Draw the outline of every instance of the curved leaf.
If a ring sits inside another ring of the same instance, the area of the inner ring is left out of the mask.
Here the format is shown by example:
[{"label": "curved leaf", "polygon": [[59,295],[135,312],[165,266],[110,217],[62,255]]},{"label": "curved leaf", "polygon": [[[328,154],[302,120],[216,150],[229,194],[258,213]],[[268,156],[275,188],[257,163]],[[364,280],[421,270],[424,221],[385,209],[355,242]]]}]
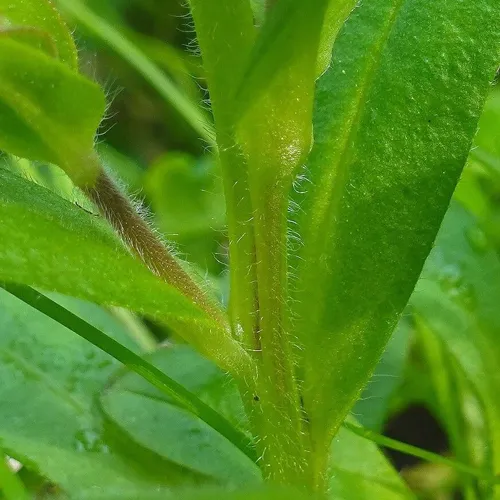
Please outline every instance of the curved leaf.
[{"label": "curved leaf", "polygon": [[0,148],[18,156],[57,164],[67,172],[77,184],[92,182],[98,167],[92,156],[95,134],[105,110],[105,97],[99,86],[74,72],[61,62],[32,47],[6,37],[0,37],[0,71],[2,78],[0,85]]},{"label": "curved leaf", "polygon": [[[227,484],[243,478],[235,466],[238,462],[224,466],[226,459],[219,465],[205,461],[213,451],[212,446],[218,442],[213,435],[209,438],[206,434],[198,432],[193,435],[188,433],[189,429],[195,429],[197,425],[193,421],[188,425],[184,416],[175,411],[171,402],[155,388],[134,374],[128,373],[102,394],[102,409],[115,425],[125,431],[132,439],[158,454],[170,459],[183,460],[184,464],[196,470],[211,474]],[[344,492],[349,491],[356,485],[359,500],[393,500],[413,498],[395,471],[374,444],[344,428],[338,435],[332,448],[330,486],[333,498],[344,498]],[[151,362],[200,398],[218,412],[222,414],[237,427],[244,430],[249,425],[237,387],[233,380],[208,361],[186,346],[170,346],[149,356]],[[247,466],[246,480],[257,481],[256,469]],[[171,428],[166,430],[162,424],[166,415],[170,416]],[[194,451],[187,455],[182,449],[183,445]],[[228,449],[223,447],[224,453],[227,458]],[[145,420],[149,422],[149,426],[144,425]]]}]

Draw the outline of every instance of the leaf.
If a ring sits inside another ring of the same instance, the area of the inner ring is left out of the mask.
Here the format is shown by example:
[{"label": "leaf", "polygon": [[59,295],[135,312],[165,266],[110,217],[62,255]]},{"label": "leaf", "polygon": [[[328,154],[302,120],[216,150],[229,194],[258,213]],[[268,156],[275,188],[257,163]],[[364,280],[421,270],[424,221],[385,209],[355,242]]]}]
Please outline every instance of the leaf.
[{"label": "leaf", "polygon": [[74,72],[65,65],[42,52],[22,43],[0,36],[0,71],[2,78],[0,85],[0,148],[10,153],[33,160],[38,160],[57,164],[67,172],[78,185],[93,181],[97,168],[92,158],[92,154],[95,134],[105,110],[105,100],[102,90],[95,84]]},{"label": "leaf", "polygon": [[[133,440],[162,458],[207,476],[220,483],[234,488],[261,482],[260,472],[256,465],[229,441],[193,414],[177,406],[175,402],[133,374],[127,374],[105,391],[101,399],[102,407],[108,418],[112,419],[124,433],[131,436]],[[208,391],[221,390],[226,378],[216,367],[199,358],[188,347],[166,348],[150,356],[148,360],[179,383],[186,384],[187,389],[203,398]],[[223,401],[224,393],[220,395],[215,392],[209,396],[207,403],[213,403],[213,397],[221,405],[231,405],[231,400]]]},{"label": "leaf", "polygon": [[[441,342],[447,356],[458,365],[479,399],[479,404],[483,406],[485,428],[489,433],[481,447],[489,449],[492,473],[498,474],[500,470],[500,409],[498,397],[500,382],[497,369],[500,358],[497,337],[500,330],[500,320],[497,313],[500,294],[500,259],[473,217],[455,202],[451,207],[444,221],[433,251],[428,259],[420,282],[411,300],[412,307],[420,324],[427,329]],[[471,456],[480,461],[486,458],[483,454],[470,449]]]},{"label": "leaf", "polygon": [[167,75],[163,72],[135,45],[130,41],[112,25],[89,9],[86,4],[77,0],[57,0],[58,5],[74,18],[89,31],[108,45],[133,67],[156,89],[159,94],[183,116],[193,129],[202,138],[210,144],[214,143],[213,131],[210,123],[198,107],[177,88]]},{"label": "leaf", "polygon": [[391,399],[397,388],[402,382],[403,371],[408,357],[412,330],[408,320],[403,317],[400,321],[389,342],[371,378],[353,409],[352,413],[363,427],[380,432],[387,416]]},{"label": "leaf", "polygon": [[[269,198],[269,186],[286,179],[291,183],[291,176],[310,148],[312,136],[312,115],[316,67],[315,63],[319,47],[320,33],[328,0],[313,0],[306,2],[295,0],[281,0],[271,10],[255,42],[235,97],[235,106],[239,117],[239,135],[249,162],[249,175],[254,201]],[[285,182],[285,189],[290,185]]]},{"label": "leaf", "polygon": [[175,404],[184,410],[197,416],[247,454],[251,455],[250,445],[247,439],[231,427],[218,413],[213,411],[190,392],[185,390],[183,386],[161,372],[130,350],[104,333],[39,292],[23,285],[2,285],[7,291],[44,314],[66,327],[97,347],[110,355],[166,394]]},{"label": "leaf", "polygon": [[350,12],[353,10],[358,2],[351,0],[330,0],[326,11],[320,41],[318,54],[316,74],[319,76],[326,71],[331,61],[333,45],[337,36]]},{"label": "leaf", "polygon": [[[115,425],[123,429],[136,441],[156,453],[169,458],[182,455],[178,443],[192,447],[201,439],[200,434],[186,438],[181,435],[182,429],[175,418],[176,414],[172,409],[170,401],[156,389],[134,374],[129,373],[124,375],[112,386],[104,392],[101,398],[103,410]],[[396,473],[374,444],[355,435],[350,430],[342,430],[336,438],[331,459],[332,473],[330,486],[336,495],[357,485],[360,500],[389,500],[412,497]],[[186,346],[170,346],[156,352],[148,358],[159,368],[197,395],[206,403],[241,429],[247,429],[249,425],[237,387],[233,380],[208,361]],[[202,460],[200,452],[195,452],[182,459],[190,462],[192,468],[206,471],[210,468],[212,474],[220,474],[219,465]],[[224,478],[234,480],[234,465],[227,465]],[[160,424],[166,414],[170,415],[171,428],[166,431]],[[256,477],[249,474],[256,469],[249,468],[247,472],[255,482]],[[211,449],[201,448],[205,454]],[[144,421],[150,421],[150,426],[144,425]],[[178,435],[171,435],[175,430]]]},{"label": "leaf", "polygon": [[215,167],[208,157],[197,161],[191,156],[181,153],[168,153],[155,161],[148,169],[144,183],[144,189],[146,194],[151,201],[154,210],[160,217],[160,223],[165,232],[187,237],[199,234],[223,229],[225,225],[225,210],[222,184],[215,171]]},{"label": "leaf", "polygon": [[[226,134],[228,126],[232,123],[235,116],[233,101],[227,97],[234,94],[242,76],[245,60],[251,49],[255,34],[253,22],[253,14],[248,0],[234,0],[230,2],[220,2],[216,0],[190,0],[190,6],[195,25],[197,38],[202,54],[203,62],[218,133]],[[224,143],[225,138],[217,137],[218,144]]]},{"label": "leaf", "polygon": [[77,50],[70,32],[53,4],[48,0],[36,0],[22,1],[0,0],[0,25],[10,29],[22,28],[36,32],[47,38],[55,57],[65,64],[71,69],[76,72],[78,71],[78,57]]},{"label": "leaf", "polygon": [[[468,381],[465,373],[441,338],[430,329],[423,318],[416,314],[414,318],[416,333],[416,351],[418,362],[417,369],[423,370],[429,381],[427,390],[423,390],[418,402],[426,406],[433,414],[447,434],[451,452],[461,463],[469,464],[493,478],[491,443],[482,401],[472,384]],[[464,496],[475,494],[479,498],[487,497],[491,495],[493,481],[484,481],[478,482],[476,478],[467,474],[460,474],[460,481]],[[414,371],[415,375],[420,372]],[[421,382],[423,377],[418,378]]]},{"label": "leaf", "polygon": [[[195,345],[199,345],[205,354],[219,360],[224,367],[230,369],[231,360],[223,350],[225,346],[240,352],[243,358],[234,362],[233,368],[237,371],[245,368],[245,353],[216,321],[209,317],[175,289],[156,277],[127,251],[108,226],[99,218],[91,215],[41,187],[24,180],[5,170],[0,171],[0,280],[21,283],[63,293],[106,305],[120,306],[168,323],[176,331]],[[208,331],[212,337],[212,343],[203,342]]]},{"label": "leaf", "polygon": [[311,421],[312,439],[319,447],[335,432],[376,365],[418,278],[467,157],[485,98],[498,63],[500,36],[494,20],[500,12],[500,4],[492,0],[472,1],[452,0],[433,4],[420,0],[366,1],[351,14],[334,45],[332,65],[318,83],[315,110],[315,145],[308,162],[306,195],[299,200],[302,212],[298,227],[303,243],[295,272],[297,276],[295,336],[303,348],[304,383],[303,388],[305,409]]},{"label": "leaf", "polygon": [[[159,489],[167,492],[166,481],[175,485],[183,476],[174,470],[170,470],[169,481],[150,463],[140,463],[130,456],[126,458],[109,443],[102,423],[93,410],[94,395],[101,389],[117,366],[115,360],[55,322],[26,306],[4,290],[0,290],[0,375],[2,382],[0,386],[0,439],[3,449],[30,469],[35,471],[61,487],[73,498],[94,498],[93,492],[102,491],[138,494]],[[88,316],[111,336],[136,349],[119,325],[95,306],[64,298],[57,298],[69,308]]]},{"label": "leaf", "polygon": [[329,495],[332,500],[395,500],[410,499],[414,498],[407,487],[377,446],[377,445],[355,434],[346,428],[341,428],[333,441],[331,448],[331,475]]}]

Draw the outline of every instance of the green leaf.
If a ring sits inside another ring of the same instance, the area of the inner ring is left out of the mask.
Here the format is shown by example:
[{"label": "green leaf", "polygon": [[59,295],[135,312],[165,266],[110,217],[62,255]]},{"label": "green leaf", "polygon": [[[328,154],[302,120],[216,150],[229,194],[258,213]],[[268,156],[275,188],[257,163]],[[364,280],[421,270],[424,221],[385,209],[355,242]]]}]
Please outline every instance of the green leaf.
[{"label": "green leaf", "polygon": [[0,37],[0,71],[2,78],[0,85],[0,148],[18,156],[57,164],[67,172],[77,184],[93,181],[97,168],[92,156],[95,134],[105,110],[105,98],[99,86],[74,72],[64,64],[29,46],[6,37]]},{"label": "green leaf", "polygon": [[253,210],[249,197],[249,193],[246,161],[235,139],[235,124],[238,118],[233,101],[227,96],[234,96],[236,86],[240,83],[246,61],[254,40],[255,30],[252,11],[248,0],[233,0],[229,2],[221,2],[217,0],[191,0],[190,5],[203,61],[217,132],[217,142],[227,210],[229,251],[231,263],[230,314],[232,321],[241,325],[241,343],[250,350],[258,349],[254,333],[257,327],[254,312],[254,306],[256,294],[256,279],[254,267]]},{"label": "green leaf", "polygon": [[[179,442],[191,449],[202,438],[200,433],[194,436],[181,437],[187,427],[181,427],[178,412],[174,412],[170,401],[156,389],[134,374],[124,375],[101,396],[102,408],[115,425],[126,431],[136,442],[162,456],[189,462],[192,468],[216,475],[222,479],[235,481],[235,463],[228,465],[226,470],[220,470],[220,464],[207,463],[201,458],[210,451],[210,441],[205,441],[207,446],[184,457]],[[358,484],[359,500],[392,500],[412,497],[397,474],[374,444],[357,436],[344,428],[338,435],[332,448],[330,488],[339,496]],[[173,346],[158,351],[147,358],[155,365],[201,398],[204,402],[223,415],[237,427],[244,430],[249,426],[236,383],[211,363],[186,346]],[[160,424],[166,414],[170,415],[171,428],[166,431]],[[255,469],[248,466],[246,479],[256,481]],[[151,425],[144,425],[147,420]]]},{"label": "green leaf", "polygon": [[[173,400],[130,372],[125,375],[104,392],[101,398],[102,407],[108,418],[114,421],[124,433],[131,436],[133,440],[162,458],[202,474],[222,484],[233,487],[240,487],[261,482],[259,467],[229,441],[193,414],[177,406]],[[213,365],[200,358],[188,347],[177,347],[160,350],[147,359],[180,384],[184,384],[188,390],[197,394],[209,404],[217,403],[223,407],[226,411],[234,406],[236,392],[231,395],[230,388],[235,392],[236,386]],[[228,400],[224,400],[228,391],[231,396]],[[234,415],[231,415],[233,421],[237,421]],[[230,382],[229,387],[225,387],[226,382]],[[215,404],[214,409],[219,410]]]},{"label": "green leaf", "polygon": [[[482,401],[474,387],[469,381],[461,366],[450,352],[445,342],[429,328],[425,320],[418,315],[413,315],[416,331],[412,370],[414,380],[419,380],[418,404],[426,406],[446,432],[451,452],[460,462],[471,465],[484,474],[493,477],[491,442]],[[460,474],[460,481],[464,497],[476,494],[473,498],[490,497],[493,481],[478,482],[476,477],[466,474]],[[406,398],[409,392],[404,388]],[[422,383],[427,378],[427,383]]]},{"label": "green leaf", "polygon": [[469,1],[455,0],[430,4],[423,0],[364,1],[350,16],[334,46],[332,66],[318,82],[315,117],[315,145],[308,164],[306,195],[300,199],[302,214],[299,224],[303,245],[295,272],[297,276],[295,336],[303,347],[304,381],[303,385],[305,408],[311,422],[313,440],[320,448],[337,429],[376,365],[419,276],[468,155],[482,107],[498,64],[500,43],[500,34],[494,21],[500,13],[500,4],[494,0]]},{"label": "green leaf", "polygon": [[196,159],[184,153],[168,153],[158,159],[149,167],[144,180],[144,191],[151,203],[155,213],[159,215],[161,226],[167,234],[172,233],[186,237],[208,232],[225,229],[225,209],[222,185],[215,170],[215,166],[208,158]]},{"label": "green leaf", "polygon": [[[235,373],[245,369],[245,353],[219,324],[182,295],[175,289],[156,277],[127,251],[108,226],[98,217],[93,216],[52,193],[5,170],[0,171],[0,280],[21,283],[74,296],[102,304],[123,307],[166,322],[180,334],[227,369],[234,369]],[[243,357],[237,361],[227,357],[227,348],[232,351],[236,349]],[[209,344],[205,340],[208,331],[213,341]]]},{"label": "green leaf", "polygon": [[317,54],[319,47],[320,33],[328,0],[313,0],[306,2],[298,0],[281,0],[272,9],[249,55],[242,81],[237,91],[234,106],[240,116],[239,131],[244,150],[249,159],[249,174],[254,200],[269,198],[269,186],[286,178],[285,188],[289,187],[291,176],[309,150],[312,138],[312,115]]},{"label": "green leaf", "polygon": [[331,475],[329,495],[332,500],[398,500],[415,498],[375,443],[368,441],[357,435],[347,428],[341,427],[332,444],[330,461],[331,469]]},{"label": "green leaf", "polygon": [[36,0],[22,1],[0,0],[0,25],[9,30],[18,29],[32,30],[36,36],[37,33],[47,40],[42,43],[49,45],[49,48],[55,57],[75,71],[78,71],[78,54],[71,33],[53,4],[48,0]]},{"label": "green leaf", "polygon": [[112,338],[39,292],[23,285],[3,284],[3,288],[23,301],[79,335],[83,338],[110,355],[166,394],[174,403],[184,410],[195,415],[249,455],[253,452],[247,438],[237,432],[222,418],[215,412],[182,386]]},{"label": "green leaf", "polygon": [[[497,339],[500,328],[500,319],[497,312],[500,298],[500,259],[474,218],[457,204],[453,204],[445,219],[434,249],[427,262],[420,282],[410,302],[420,324],[440,341],[447,356],[458,365],[479,399],[488,435],[481,446],[483,451],[469,450],[470,455],[474,460],[490,462],[491,472],[497,475],[500,471],[500,407],[498,396],[500,389],[500,380],[497,370],[500,356]],[[489,449],[490,458],[483,453]]]},{"label": "green leaf", "polygon": [[[158,490],[167,491],[166,482],[173,485],[182,480],[183,475],[172,469],[167,480],[152,463],[140,463],[131,456],[125,458],[108,440],[102,423],[92,408],[96,393],[103,387],[110,375],[119,366],[115,360],[55,322],[30,308],[4,290],[0,290],[0,373],[2,383],[0,387],[0,444],[8,454],[57,485],[77,499],[94,498],[95,491],[120,492],[124,495]],[[136,349],[120,326],[101,310],[94,306],[65,298],[59,299],[67,307],[88,316],[111,336]]]},{"label": "green leaf", "polygon": [[402,381],[403,371],[408,357],[412,330],[408,320],[403,317],[394,332],[371,378],[353,409],[352,413],[365,428],[380,432],[388,414],[390,407],[391,398]]},{"label": "green leaf", "polygon": [[[210,97],[217,126],[217,133],[227,133],[226,128],[233,121],[236,111],[230,96],[234,95],[237,86],[241,81],[244,65],[253,43],[255,32],[253,21],[253,14],[248,0],[234,0],[230,2],[220,2],[216,0],[190,0],[190,5],[196,29],[197,39],[201,49],[203,60],[203,64],[210,92]],[[218,137],[219,146],[224,138]]]},{"label": "green leaf", "polygon": [[77,0],[57,0],[58,5],[77,20],[77,21],[114,50],[143,76],[158,92],[164,99],[178,111],[198,134],[210,144],[214,143],[213,131],[210,123],[203,112],[188,98],[179,90],[167,75],[163,72],[135,45],[114,26],[88,8],[86,4]]},{"label": "green leaf", "polygon": [[349,14],[355,7],[357,2],[352,0],[329,0],[321,35],[317,63],[316,75],[320,76],[327,69],[330,64],[334,42],[340,30]]}]

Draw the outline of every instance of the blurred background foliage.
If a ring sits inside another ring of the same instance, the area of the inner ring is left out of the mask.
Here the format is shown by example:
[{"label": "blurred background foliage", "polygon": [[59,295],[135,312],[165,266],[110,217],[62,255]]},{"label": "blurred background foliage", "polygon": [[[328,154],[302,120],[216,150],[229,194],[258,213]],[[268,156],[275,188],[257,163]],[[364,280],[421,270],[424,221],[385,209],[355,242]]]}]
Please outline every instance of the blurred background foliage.
[{"label": "blurred background foliage", "polygon": [[[415,293],[372,379],[352,413],[366,427],[404,441],[460,460],[478,467],[493,468],[500,450],[500,333],[500,87],[493,84],[476,139],[454,199]],[[104,86],[108,93],[109,109],[101,128],[99,150],[106,164],[123,182],[129,192],[144,203],[150,218],[167,240],[173,242],[179,254],[198,266],[200,272],[213,280],[223,300],[227,298],[227,250],[223,193],[218,169],[209,144],[178,109],[179,102],[146,79],[137,67],[95,33],[85,20],[68,9],[67,20],[74,28],[83,71]],[[175,0],[87,0],[86,6],[141,51],[207,121],[211,120],[202,68],[187,7],[183,2]],[[488,498],[492,487],[459,474],[447,466],[427,464],[395,452],[388,452],[390,458],[419,497],[440,500],[459,498]],[[11,158],[2,158],[7,166],[68,198],[84,210],[95,211],[58,168]],[[159,340],[169,335],[162,327],[146,322]],[[60,1],[61,8],[71,4],[71,0]]]}]

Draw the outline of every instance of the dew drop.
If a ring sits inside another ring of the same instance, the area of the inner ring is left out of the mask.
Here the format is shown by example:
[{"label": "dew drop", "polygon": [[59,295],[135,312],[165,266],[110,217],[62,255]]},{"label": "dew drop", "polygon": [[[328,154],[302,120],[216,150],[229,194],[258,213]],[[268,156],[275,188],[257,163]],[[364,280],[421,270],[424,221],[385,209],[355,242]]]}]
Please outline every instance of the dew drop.
[{"label": "dew drop", "polygon": [[443,267],[440,274],[439,279],[442,288],[447,291],[451,291],[458,288],[462,284],[463,280],[463,273],[461,267],[454,264],[450,264]]},{"label": "dew drop", "polygon": [[75,437],[74,446],[75,450],[79,452],[92,452],[109,453],[109,448],[103,440],[101,436],[95,430],[91,429],[82,429],[76,433]]}]

